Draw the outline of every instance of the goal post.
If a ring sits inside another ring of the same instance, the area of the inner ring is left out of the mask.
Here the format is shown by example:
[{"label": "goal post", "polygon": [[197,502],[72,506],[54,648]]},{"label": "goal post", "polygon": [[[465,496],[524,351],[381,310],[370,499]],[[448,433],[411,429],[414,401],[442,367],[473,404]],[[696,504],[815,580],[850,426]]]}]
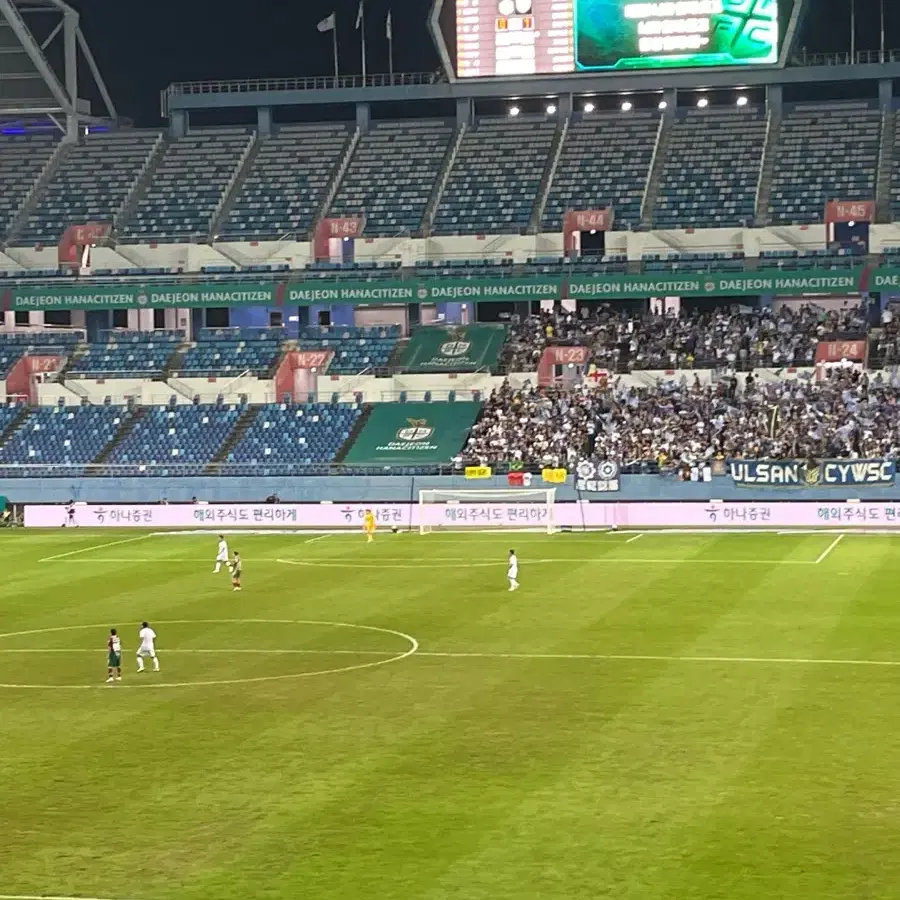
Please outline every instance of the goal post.
[{"label": "goal post", "polygon": [[487,489],[479,490],[423,489],[419,491],[419,506],[418,513],[420,534],[427,534],[437,530],[475,529],[544,531],[549,534],[555,532],[554,515],[556,488],[536,489]]}]

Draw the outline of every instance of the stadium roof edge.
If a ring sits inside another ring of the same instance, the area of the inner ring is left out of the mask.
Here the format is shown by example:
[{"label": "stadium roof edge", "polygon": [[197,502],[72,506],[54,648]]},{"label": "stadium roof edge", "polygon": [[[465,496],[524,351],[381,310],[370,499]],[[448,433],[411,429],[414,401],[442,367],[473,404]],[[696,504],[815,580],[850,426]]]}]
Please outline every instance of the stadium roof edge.
[{"label": "stadium roof edge", "polygon": [[174,83],[163,94],[163,112],[246,108],[423,101],[503,99],[513,97],[576,95],[660,91],[664,88],[686,91],[865,81],[887,81],[900,78],[900,54],[892,52],[884,63],[876,59],[860,64],[823,64],[782,68],[695,70],[666,73],[666,82],[661,84],[659,72],[591,76],[585,75],[447,82],[439,81],[434,75],[354,76],[284,79]]}]

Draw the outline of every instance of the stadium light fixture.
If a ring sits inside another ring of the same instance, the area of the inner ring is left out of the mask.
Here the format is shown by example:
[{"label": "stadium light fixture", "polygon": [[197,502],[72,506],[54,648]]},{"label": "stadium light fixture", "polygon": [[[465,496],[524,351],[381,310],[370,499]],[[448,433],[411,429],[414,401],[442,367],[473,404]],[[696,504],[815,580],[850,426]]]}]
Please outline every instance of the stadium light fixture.
[{"label": "stadium light fixture", "polygon": [[738,107],[744,107],[748,105],[749,99],[744,95],[739,95],[736,102]]},{"label": "stadium light fixture", "polygon": [[633,105],[631,101],[624,101],[621,105],[621,110],[624,112],[628,112],[633,109]]},{"label": "stadium light fixture", "polygon": [[557,111],[557,106],[552,103],[547,105],[546,110],[547,115],[554,115]]},{"label": "stadium light fixture", "polygon": [[705,97],[700,97],[697,101],[697,107],[703,109],[709,107],[709,100]]},{"label": "stadium light fixture", "polygon": [[595,111],[595,105],[591,102],[587,102],[584,106],[584,112],[590,113]]},{"label": "stadium light fixture", "polygon": [[514,117],[520,115],[520,108],[514,105],[509,108],[509,115]]}]

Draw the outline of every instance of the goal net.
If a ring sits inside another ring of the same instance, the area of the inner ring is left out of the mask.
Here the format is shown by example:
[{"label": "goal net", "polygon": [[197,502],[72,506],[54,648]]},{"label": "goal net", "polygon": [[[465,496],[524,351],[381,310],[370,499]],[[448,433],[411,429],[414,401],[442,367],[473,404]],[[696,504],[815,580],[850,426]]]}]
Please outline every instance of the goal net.
[{"label": "goal net", "polygon": [[554,532],[554,510],[556,487],[546,489],[420,490],[418,514],[420,535],[437,530],[489,529],[520,530]]}]

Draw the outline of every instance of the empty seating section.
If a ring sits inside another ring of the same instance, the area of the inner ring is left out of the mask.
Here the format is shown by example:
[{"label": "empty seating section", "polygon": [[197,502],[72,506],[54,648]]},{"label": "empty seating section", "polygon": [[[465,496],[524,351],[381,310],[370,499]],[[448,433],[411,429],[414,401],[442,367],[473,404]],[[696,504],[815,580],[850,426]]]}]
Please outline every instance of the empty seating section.
[{"label": "empty seating section", "polygon": [[433,187],[439,173],[453,133],[453,127],[447,123],[427,121],[419,122],[387,123],[378,125],[361,138],[331,209],[332,216],[355,215],[365,210],[367,236],[385,236],[413,232],[419,229]]},{"label": "empty seating section", "polygon": [[227,461],[241,466],[235,474],[267,475],[282,472],[285,464],[309,464],[330,462],[350,436],[351,429],[361,414],[361,408],[340,404],[313,403],[304,406],[268,405],[261,408],[239,442],[228,455]]},{"label": "empty seating section", "polygon": [[18,429],[0,449],[0,467],[7,465],[59,465],[79,467],[94,461],[114,438],[122,425],[131,415],[124,407],[108,406],[82,406],[78,407],[42,407],[34,410]]},{"label": "empty seating section", "polygon": [[207,463],[216,457],[244,410],[237,406],[213,405],[181,405],[183,406],[146,408],[130,430],[112,450],[108,458],[108,463],[117,467],[115,473],[123,473],[166,475],[164,465],[168,463]]},{"label": "empty seating section", "polygon": [[900,115],[895,110],[894,117],[894,122],[893,145],[894,151],[892,159],[891,206],[891,215],[892,221],[896,221],[900,220]]},{"label": "empty seating section", "polygon": [[277,134],[262,140],[259,149],[220,235],[223,240],[277,239],[289,233],[308,231],[312,226],[315,215],[325,196],[329,181],[348,142],[349,132],[344,124],[322,124],[313,126],[281,128]]},{"label": "empty seating section", "polygon": [[659,115],[650,112],[609,115],[593,114],[572,122],[568,131],[545,207],[542,225],[544,231],[561,231],[564,214],[570,209],[589,210],[613,206],[615,210],[615,229],[636,228],[640,223],[642,202],[660,123]]},{"label": "empty seating section", "polygon": [[0,233],[6,235],[16,213],[48,162],[59,141],[54,137],[48,136],[3,136],[0,140]]},{"label": "empty seating section", "polygon": [[527,227],[532,213],[557,125],[556,121],[520,120],[486,118],[480,120],[463,138],[435,218],[433,230],[437,235],[492,233],[519,233]]},{"label": "empty seating section", "polygon": [[111,224],[146,165],[160,137],[158,132],[125,132],[90,136],[82,143],[65,148],[59,165],[45,190],[38,208],[31,216],[17,239],[19,243],[56,243],[68,225],[89,222]]},{"label": "empty seating section", "polygon": [[251,329],[229,328],[225,329],[205,329],[199,334],[200,340],[186,351],[179,366],[179,374],[186,376],[200,376],[239,375],[249,370],[252,374],[262,377],[270,377],[272,368],[280,357],[283,335],[280,329]]},{"label": "empty seating section", "polygon": [[120,344],[118,338],[112,338],[108,344],[91,344],[83,354],[73,361],[69,369],[69,376],[98,377],[112,375],[131,375],[144,378],[160,378],[175,352],[175,345],[169,340],[129,341]]},{"label": "empty seating section", "polygon": [[6,378],[23,355],[36,355],[69,357],[80,338],[78,334],[71,332],[23,332],[19,333],[0,334],[0,378]]},{"label": "empty seating section", "polygon": [[680,229],[692,227],[726,227],[750,224],[755,217],[756,196],[766,135],[766,117],[764,111],[750,106],[740,109],[690,110],[673,124],[664,164],[658,199],[653,218],[655,227],[666,229]]},{"label": "empty seating section", "polygon": [[24,407],[17,405],[4,405],[0,407],[0,433],[10,426],[16,418],[22,411]]},{"label": "empty seating section", "polygon": [[378,326],[374,327],[354,326],[347,327],[335,326],[309,327],[301,329],[299,345],[301,349],[308,350],[332,349],[335,354],[328,370],[329,374],[356,374],[366,369],[385,367],[400,337],[400,330],[398,326]]},{"label": "empty seating section", "polygon": [[861,104],[842,104],[837,106],[798,107],[786,115],[782,123],[776,159],[769,212],[773,222],[783,224],[810,224],[822,221],[825,204],[830,200],[874,200],[881,128],[881,112]]},{"label": "empty seating section", "polygon": [[129,241],[150,240],[164,242],[189,241],[207,237],[214,216],[253,139],[251,135],[241,131],[219,131],[208,133],[197,133],[175,141],[168,146],[152,179],[135,210],[121,230]]}]

